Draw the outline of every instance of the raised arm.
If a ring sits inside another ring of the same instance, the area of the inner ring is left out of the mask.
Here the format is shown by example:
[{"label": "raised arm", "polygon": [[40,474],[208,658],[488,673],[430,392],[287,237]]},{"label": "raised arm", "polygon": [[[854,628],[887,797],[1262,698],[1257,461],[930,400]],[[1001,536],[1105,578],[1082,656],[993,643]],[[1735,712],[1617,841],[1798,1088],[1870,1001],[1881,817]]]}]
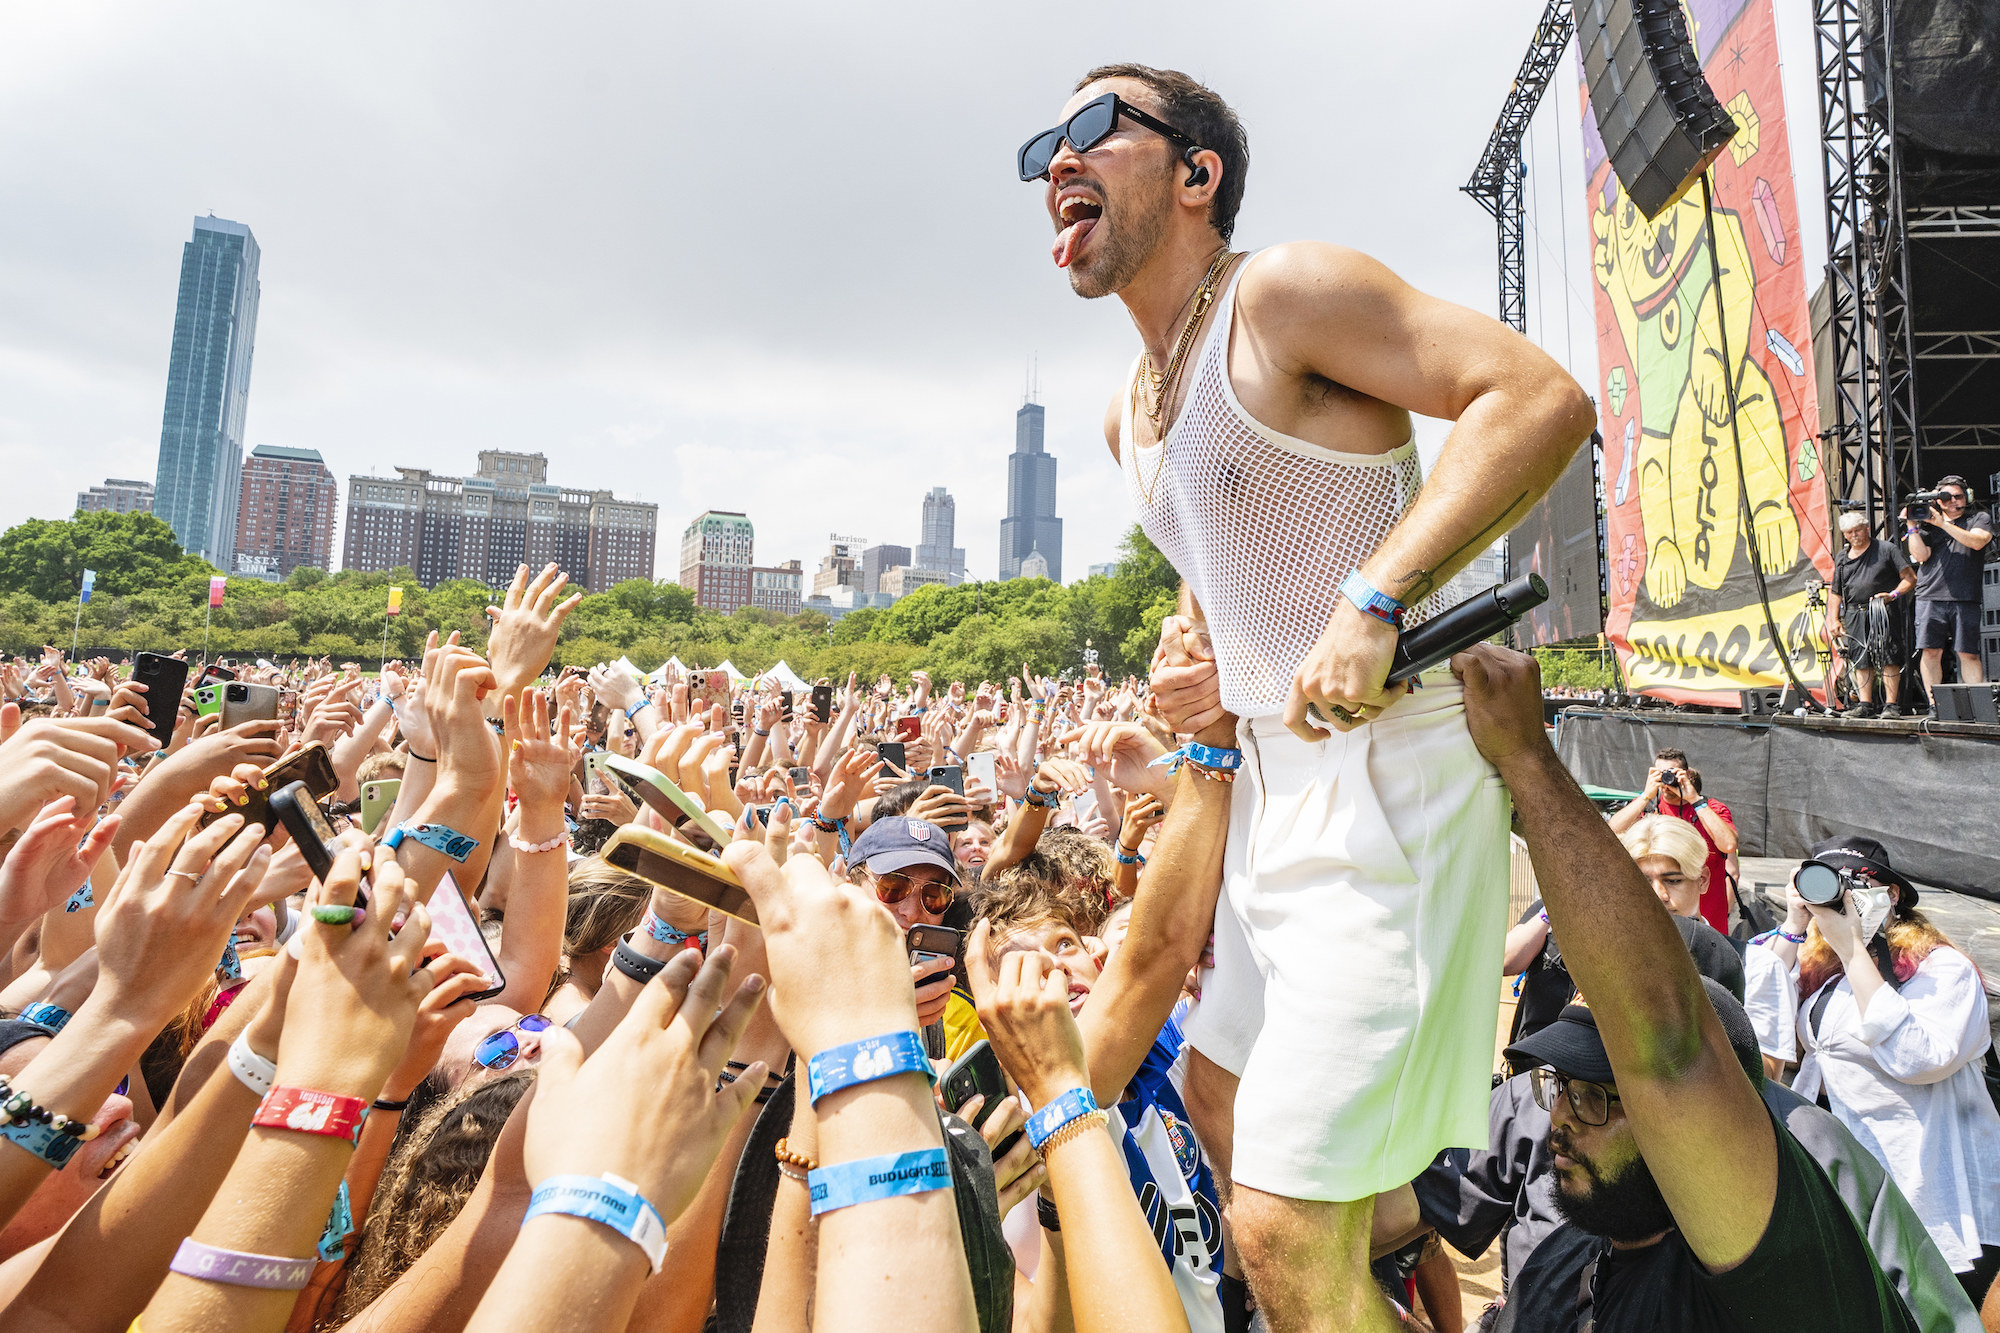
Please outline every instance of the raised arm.
[{"label": "raised arm", "polygon": [[1631,858],[1555,755],[1543,726],[1539,668],[1532,657],[1482,644],[1452,659],[1453,670],[1464,683],[1468,723],[1475,743],[1510,786],[1549,915],[1562,941],[1565,964],[1590,1002],[1616,1078],[1617,1090],[1644,1158],[1693,1251],[1713,1272],[1733,1268],[1749,1255],[1767,1231],[1777,1190],[1777,1152],[1773,1122],[1738,1064],[1679,933]]}]

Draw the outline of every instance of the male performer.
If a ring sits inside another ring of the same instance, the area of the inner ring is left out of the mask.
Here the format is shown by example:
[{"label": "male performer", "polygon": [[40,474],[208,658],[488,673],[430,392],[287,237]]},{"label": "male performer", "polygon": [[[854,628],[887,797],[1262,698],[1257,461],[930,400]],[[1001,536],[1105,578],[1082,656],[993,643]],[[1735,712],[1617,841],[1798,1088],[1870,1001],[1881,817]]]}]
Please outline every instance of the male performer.
[{"label": "male performer", "polygon": [[[1205,617],[1214,657],[1158,691],[1177,730],[1192,734],[1226,710],[1243,720],[1215,957],[1192,1028],[1188,1102],[1204,1141],[1234,1181],[1231,1230],[1259,1304],[1275,1330],[1386,1328],[1392,1317],[1365,1276],[1374,1196],[1409,1182],[1446,1145],[1484,1146],[1505,899],[1507,795],[1468,737],[1460,693],[1446,670],[1413,693],[1384,685],[1400,621],[1547,491],[1594,424],[1590,400],[1550,359],[1499,323],[1412,290],[1372,258],[1328,244],[1294,242],[1245,258],[1227,248],[1247,172],[1247,139],[1229,106],[1186,74],[1118,64],[1086,74],[1056,125],[1021,148],[1020,178],[1046,180],[1056,262],[1081,296],[1119,295],[1141,336],[1145,355],[1109,407],[1106,439],[1125,471],[1145,529],[1185,578],[1184,609]],[[1410,412],[1457,421],[1422,494]],[[1205,755],[1221,772],[1233,755]]]}]

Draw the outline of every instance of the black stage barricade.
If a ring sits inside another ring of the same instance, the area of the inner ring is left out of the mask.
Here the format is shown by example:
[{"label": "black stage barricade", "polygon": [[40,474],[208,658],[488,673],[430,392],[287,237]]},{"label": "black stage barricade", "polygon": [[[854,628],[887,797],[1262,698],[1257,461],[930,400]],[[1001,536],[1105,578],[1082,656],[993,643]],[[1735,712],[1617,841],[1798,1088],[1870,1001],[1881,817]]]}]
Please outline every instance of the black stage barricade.
[{"label": "black stage barricade", "polygon": [[1568,708],[1559,718],[1557,733],[1560,756],[1579,783],[1639,791],[1658,748],[1681,748],[1702,776],[1705,792],[1727,804],[1738,827],[1742,856],[1804,857],[1812,844],[1838,834],[1859,834],[1879,839],[1898,868],[1915,880],[2000,902],[2000,728],[1836,721]]}]

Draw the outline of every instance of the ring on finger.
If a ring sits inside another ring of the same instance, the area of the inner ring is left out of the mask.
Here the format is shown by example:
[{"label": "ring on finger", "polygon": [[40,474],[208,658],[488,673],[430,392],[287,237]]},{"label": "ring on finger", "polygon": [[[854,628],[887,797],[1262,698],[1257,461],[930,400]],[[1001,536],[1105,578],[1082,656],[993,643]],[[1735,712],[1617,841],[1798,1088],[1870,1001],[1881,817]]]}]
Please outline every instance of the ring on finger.
[{"label": "ring on finger", "polygon": [[166,877],[179,876],[188,878],[191,884],[198,883],[201,878],[201,872],[175,869],[170,869],[164,872]]}]

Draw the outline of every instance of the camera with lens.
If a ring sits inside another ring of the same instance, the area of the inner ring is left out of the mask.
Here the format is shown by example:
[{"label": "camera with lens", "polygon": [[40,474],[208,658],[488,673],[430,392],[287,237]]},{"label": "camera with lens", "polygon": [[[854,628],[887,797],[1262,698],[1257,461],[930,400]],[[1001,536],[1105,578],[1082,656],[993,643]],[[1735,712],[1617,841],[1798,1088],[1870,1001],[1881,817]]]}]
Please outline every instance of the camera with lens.
[{"label": "camera with lens", "polygon": [[1909,520],[1918,521],[1931,517],[1936,506],[1948,498],[1943,491],[1929,491],[1915,493],[1907,497],[1906,512]]},{"label": "camera with lens", "polygon": [[1889,912],[1893,900],[1889,885],[1816,860],[1808,860],[1802,863],[1794,878],[1794,885],[1801,898],[1809,904],[1845,914],[1847,893],[1852,892],[1860,912],[1864,933],[1871,936]]}]

